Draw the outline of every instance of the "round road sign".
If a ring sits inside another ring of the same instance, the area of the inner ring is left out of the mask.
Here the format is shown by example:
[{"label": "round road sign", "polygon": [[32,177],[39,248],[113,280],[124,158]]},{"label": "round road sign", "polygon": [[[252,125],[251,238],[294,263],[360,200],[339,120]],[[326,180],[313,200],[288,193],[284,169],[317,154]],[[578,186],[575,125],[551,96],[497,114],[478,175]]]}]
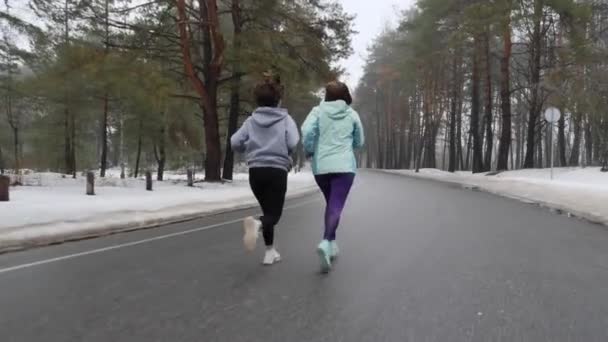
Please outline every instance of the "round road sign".
[{"label": "round road sign", "polygon": [[545,114],[545,119],[550,123],[554,123],[558,121],[561,117],[561,114],[560,110],[554,107],[550,107],[546,109]]}]

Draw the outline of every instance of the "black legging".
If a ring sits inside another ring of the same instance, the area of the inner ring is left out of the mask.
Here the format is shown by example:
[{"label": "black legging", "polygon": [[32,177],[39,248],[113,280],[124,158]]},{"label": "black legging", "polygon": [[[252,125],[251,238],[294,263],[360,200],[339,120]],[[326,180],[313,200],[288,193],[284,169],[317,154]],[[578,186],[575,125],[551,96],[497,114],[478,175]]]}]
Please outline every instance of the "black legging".
[{"label": "black legging", "polygon": [[273,246],[274,242],[274,227],[279,221],[281,217],[283,209],[287,187],[287,179],[288,175],[287,171],[277,168],[264,167],[260,168],[251,168],[249,171],[249,180],[251,188],[261,207],[263,214],[261,218],[263,235],[266,246]]}]

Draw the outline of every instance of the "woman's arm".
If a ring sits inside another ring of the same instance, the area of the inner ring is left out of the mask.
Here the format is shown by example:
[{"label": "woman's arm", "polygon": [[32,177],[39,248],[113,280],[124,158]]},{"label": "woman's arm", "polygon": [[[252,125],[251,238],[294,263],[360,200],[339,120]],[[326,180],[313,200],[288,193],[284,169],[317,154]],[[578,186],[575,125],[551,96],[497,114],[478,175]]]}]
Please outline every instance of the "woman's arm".
[{"label": "woman's arm", "polygon": [[294,120],[289,116],[287,117],[286,128],[286,140],[289,154],[292,154],[297,146],[298,143],[300,139],[298,128]]},{"label": "woman's arm", "polygon": [[319,119],[317,109],[313,108],[314,109],[310,112],[302,126],[302,130],[303,142],[304,149],[309,155],[315,153],[315,145],[318,138],[319,127],[318,126]]},{"label": "woman's arm", "polygon": [[353,138],[353,146],[355,149],[359,149],[363,147],[365,142],[365,136],[363,126],[359,116],[357,112],[353,110],[353,116],[355,121],[354,125]]},{"label": "woman's arm", "polygon": [[239,130],[231,137],[231,145],[232,149],[236,152],[241,153],[245,152],[246,148],[245,144],[249,138],[248,130],[249,122],[248,118],[243,124]]}]

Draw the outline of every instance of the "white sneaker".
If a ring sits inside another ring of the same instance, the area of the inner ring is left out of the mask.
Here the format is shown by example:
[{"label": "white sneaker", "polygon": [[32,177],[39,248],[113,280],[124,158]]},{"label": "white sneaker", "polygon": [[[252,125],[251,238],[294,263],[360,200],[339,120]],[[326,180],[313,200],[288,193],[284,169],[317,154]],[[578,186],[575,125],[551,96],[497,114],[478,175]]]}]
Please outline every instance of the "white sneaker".
[{"label": "white sneaker", "polygon": [[248,217],[243,221],[244,233],[243,242],[246,250],[251,252],[255,250],[261,226],[262,225],[260,221],[252,217]]},{"label": "white sneaker", "polygon": [[328,240],[324,240],[318,245],[317,250],[317,252],[320,259],[321,273],[328,273],[331,269],[331,261],[330,252],[331,250],[330,243]]},{"label": "white sneaker", "polygon": [[271,265],[277,262],[281,261],[281,257],[279,253],[273,248],[266,250],[263,262],[264,265]]}]

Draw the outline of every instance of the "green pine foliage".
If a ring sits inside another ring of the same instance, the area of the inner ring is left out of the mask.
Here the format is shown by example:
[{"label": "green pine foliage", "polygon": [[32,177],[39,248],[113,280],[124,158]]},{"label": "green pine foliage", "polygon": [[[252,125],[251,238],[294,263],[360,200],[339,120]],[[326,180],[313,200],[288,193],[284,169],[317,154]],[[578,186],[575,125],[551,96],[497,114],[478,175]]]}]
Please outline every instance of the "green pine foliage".
[{"label": "green pine foliage", "polygon": [[[10,27],[18,44],[6,39],[1,43],[0,80],[3,99],[11,96],[14,114],[18,116],[21,132],[22,168],[62,172],[79,175],[81,171],[99,169],[105,134],[108,167],[128,166],[131,172],[158,169],[164,152],[167,169],[200,167],[204,164],[205,132],[199,96],[185,74],[177,27],[175,1],[159,1],[144,7],[128,0],[28,0],[31,17],[19,17],[11,12],[12,0],[7,0],[0,14],[1,27]],[[218,2],[220,26],[226,47],[217,96],[219,128],[223,143],[226,135],[234,66],[239,65],[240,101],[237,110],[243,120],[254,108],[251,89],[269,71],[279,75],[285,85],[285,103],[300,122],[318,99],[314,94],[326,82],[342,73],[337,62],[351,54],[352,17],[344,13],[338,1],[288,1],[244,0],[240,2],[241,30],[235,38],[230,1]],[[196,14],[202,1],[195,1],[191,12],[191,48],[199,75],[204,76],[205,35],[200,30],[202,19]],[[13,168],[11,128],[5,114],[8,105],[2,100],[0,119],[0,168]],[[233,43],[236,38],[241,42],[238,54]],[[12,72],[10,81],[7,72],[10,64]]]}]

